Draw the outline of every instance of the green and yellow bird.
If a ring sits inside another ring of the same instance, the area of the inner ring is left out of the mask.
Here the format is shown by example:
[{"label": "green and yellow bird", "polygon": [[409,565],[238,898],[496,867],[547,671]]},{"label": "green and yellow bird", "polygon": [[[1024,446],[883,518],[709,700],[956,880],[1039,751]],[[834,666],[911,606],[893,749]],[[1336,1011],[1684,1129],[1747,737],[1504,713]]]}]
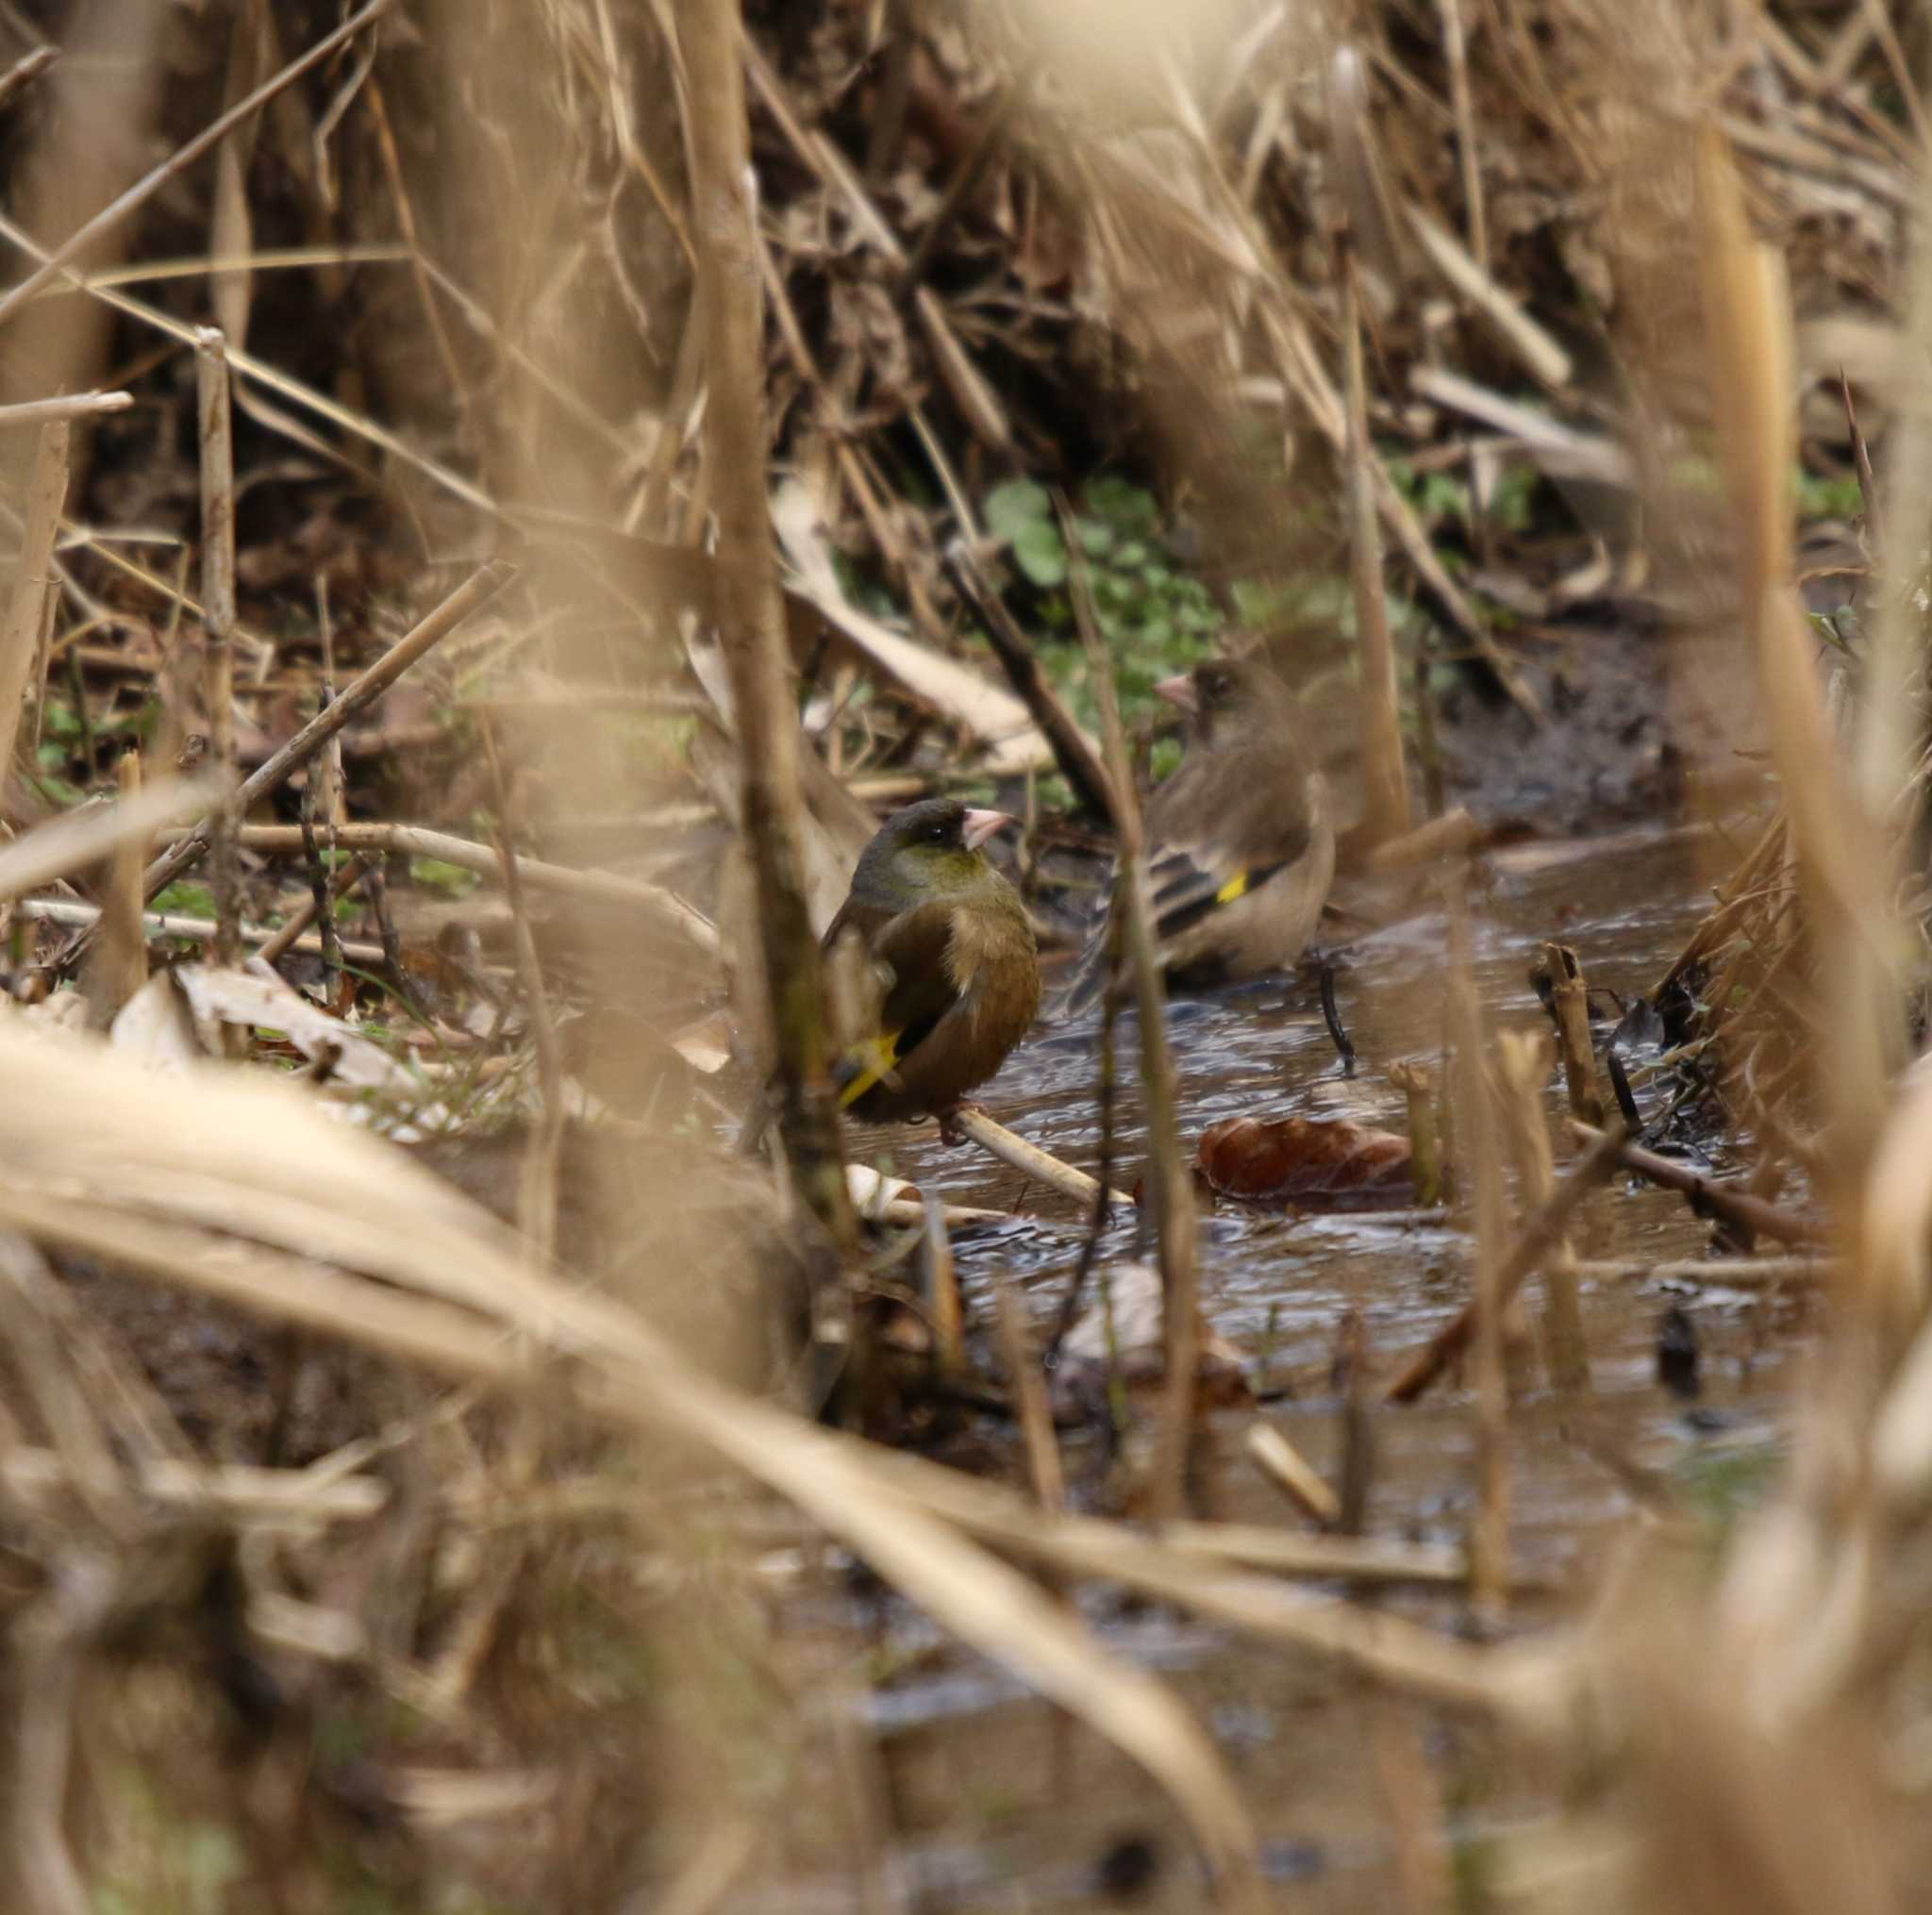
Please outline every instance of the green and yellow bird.
[{"label": "green and yellow bird", "polygon": [[993,1074],[1030,1027],[1040,1006],[1041,983],[1035,933],[1018,893],[985,856],[983,845],[1010,820],[998,811],[971,808],[956,800],[931,799],[902,809],[882,825],[858,860],[848,896],[824,935],[827,951],[848,937],[859,938],[880,985],[877,1032],[848,1053],[835,1072],[841,1107],[863,1122],[883,1123],[947,1113]]},{"label": "green and yellow bird", "polygon": [[[1148,798],[1144,817],[1150,892],[1160,962],[1170,987],[1194,990],[1292,967],[1312,938],[1333,878],[1335,841],[1327,782],[1314,762],[1299,702],[1286,684],[1259,661],[1215,659],[1154,688],[1187,715],[1187,744],[1182,765]],[[1078,1009],[1096,996],[1105,980],[1107,932],[1104,923],[1091,938],[1067,993],[1068,1009]]]}]

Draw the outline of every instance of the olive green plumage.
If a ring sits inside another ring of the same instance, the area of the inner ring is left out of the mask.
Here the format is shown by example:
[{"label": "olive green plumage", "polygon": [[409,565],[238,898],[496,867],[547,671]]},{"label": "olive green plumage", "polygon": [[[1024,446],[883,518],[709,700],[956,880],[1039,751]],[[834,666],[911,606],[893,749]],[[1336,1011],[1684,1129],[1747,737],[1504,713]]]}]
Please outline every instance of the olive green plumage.
[{"label": "olive green plumage", "polygon": [[907,807],[885,823],[860,858],[847,898],[824,936],[827,951],[847,936],[859,938],[880,982],[878,1032],[842,1059],[836,1074],[841,1107],[865,1122],[891,1122],[947,1112],[994,1074],[1035,1020],[1041,991],[1035,934],[1018,894],[979,848],[1006,819],[942,798]]},{"label": "olive green plumage", "polygon": [[[1184,762],[1147,800],[1144,817],[1151,900],[1162,969],[1171,987],[1194,988],[1247,978],[1293,965],[1312,937],[1333,877],[1335,843],[1326,780],[1315,765],[1298,699],[1268,667],[1252,660],[1211,660],[1156,688],[1188,715]],[[1069,991],[1069,1007],[1076,1009],[1096,996],[1107,974],[1105,924],[1092,936]]]}]

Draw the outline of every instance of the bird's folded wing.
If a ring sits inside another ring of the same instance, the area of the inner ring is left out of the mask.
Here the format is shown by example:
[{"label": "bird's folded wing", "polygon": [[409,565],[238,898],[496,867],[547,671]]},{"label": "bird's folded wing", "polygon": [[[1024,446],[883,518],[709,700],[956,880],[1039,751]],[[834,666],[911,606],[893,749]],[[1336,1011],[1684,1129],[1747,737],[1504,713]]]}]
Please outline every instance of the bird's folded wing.
[{"label": "bird's folded wing", "polygon": [[1257,889],[1291,860],[1297,848],[1291,847],[1266,859],[1211,858],[1199,849],[1169,847],[1149,867],[1149,892],[1157,937],[1163,941],[1174,938],[1219,908],[1235,902]]},{"label": "bird's folded wing", "polygon": [[872,1039],[850,1048],[833,1073],[841,1108],[848,1108],[877,1083],[888,1078],[959,1001],[948,959],[952,934],[952,905],[936,901],[920,905],[889,920],[871,943],[872,958],[889,969],[891,978],[880,1008],[880,1029]]}]

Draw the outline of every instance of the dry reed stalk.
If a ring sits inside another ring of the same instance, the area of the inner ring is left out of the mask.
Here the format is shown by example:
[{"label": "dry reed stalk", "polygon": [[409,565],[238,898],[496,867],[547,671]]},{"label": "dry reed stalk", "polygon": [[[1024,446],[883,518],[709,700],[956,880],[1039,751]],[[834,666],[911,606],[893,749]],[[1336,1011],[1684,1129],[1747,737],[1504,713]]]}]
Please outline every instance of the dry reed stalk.
[{"label": "dry reed stalk", "polygon": [[241,812],[226,798],[237,787],[232,639],[236,621],[234,480],[230,397],[225,339],[219,330],[208,326],[198,335],[196,344],[201,525],[201,585],[204,607],[206,693],[210,724],[210,758],[225,794],[210,812],[212,888],[217,933],[212,954],[215,963],[231,968],[239,957],[240,868],[234,835]]},{"label": "dry reed stalk", "polygon": [[[142,924],[142,874],[144,862],[144,832],[128,832],[111,853],[102,894],[102,935],[83,991],[90,1004],[90,1019],[96,1028],[105,1028],[148,980],[148,956]],[[125,752],[116,766],[117,810],[124,810],[139,797],[142,787],[141,756],[137,749]]]},{"label": "dry reed stalk", "polygon": [[1437,1104],[1437,1084],[1433,1071],[1414,1061],[1399,1061],[1389,1066],[1386,1074],[1391,1085],[1405,1095],[1406,1130],[1410,1145],[1411,1180],[1415,1202],[1421,1207],[1432,1207],[1441,1201],[1444,1193]]},{"label": "dry reed stalk", "polygon": [[[698,244],[697,307],[704,323],[708,401],[705,418],[706,468],[716,505],[720,570],[716,621],[731,681],[742,784],[742,824],[752,858],[765,982],[776,1042],[780,1134],[798,1193],[846,1255],[857,1245],[857,1235],[828,1074],[828,1041],[820,953],[807,905],[800,848],[799,727],[789,691],[791,670],[785,608],[776,584],[774,533],[767,493],[762,329],[741,17],[736,0],[678,0],[674,9],[688,93],[686,132],[691,169],[692,226]],[[829,1342],[842,1327],[822,1310],[817,1331]]]},{"label": "dry reed stalk", "polygon": [[1574,949],[1551,941],[1540,945],[1540,967],[1550,990],[1550,1007],[1562,1062],[1571,1112],[1576,1120],[1593,1126],[1602,1124],[1604,1107],[1597,1082],[1597,1066],[1590,1024],[1587,986],[1579,958]]},{"label": "dry reed stalk", "polygon": [[127,410],[134,405],[133,394],[123,391],[94,392],[0,405],[0,429],[42,425],[55,420],[84,420]]},{"label": "dry reed stalk", "polygon": [[1366,858],[1366,868],[1373,873],[1382,873],[1461,857],[1474,849],[1483,832],[1465,807],[1457,806],[1403,835],[1376,845]]},{"label": "dry reed stalk", "polygon": [[[76,900],[30,898],[17,900],[12,907],[20,916],[85,932],[94,934],[102,914],[98,907]],[[148,911],[142,917],[142,929],[147,939],[175,939],[211,944],[217,931],[213,921],[183,914]],[[342,956],[358,963],[379,965],[386,960],[382,944],[359,941],[343,941],[340,946]],[[244,921],[240,928],[243,944],[266,946],[281,933]],[[323,956],[323,942],[313,931],[297,936],[291,948],[308,955]]]},{"label": "dry reed stalk", "polygon": [[1100,714],[1107,770],[1114,799],[1118,874],[1112,908],[1120,915],[1123,952],[1133,981],[1141,1063],[1141,1083],[1151,1162],[1149,1181],[1162,1284],[1166,1373],[1148,1503],[1155,1519],[1173,1517],[1181,1507],[1186,1464],[1194,1426],[1201,1339],[1192,1185],[1176,1119],[1174,1072],[1165,1031],[1165,996],[1147,887],[1147,852],[1127,745],[1115,693],[1112,658],[1092,611],[1081,542],[1062,505],[1062,532],[1072,564],[1072,597]]},{"label": "dry reed stalk", "polygon": [[[1740,545],[1740,587],[1798,858],[1800,885],[1820,974],[1832,982],[1820,1009],[1829,1021],[1819,1058],[1838,1210],[1848,1221],[1857,1215],[1857,1194],[1881,1123],[1886,1084],[1902,1053],[1904,1031],[1897,931],[1885,874],[1893,869],[1894,844],[1854,792],[1818,691],[1809,636],[1791,591],[1791,474],[1795,469],[1796,425],[1790,312],[1780,256],[1750,231],[1736,169],[1722,133],[1707,124],[1696,148],[1702,281],[1713,400]],[[1916,1312],[1907,1299],[1872,1300],[1889,1311]]]},{"label": "dry reed stalk", "polygon": [[[953,1126],[993,1157],[1077,1203],[1091,1208],[1103,1196],[1102,1185],[1095,1179],[1058,1158],[997,1123],[980,1109],[968,1107],[953,1114]],[[1134,1209],[1135,1198],[1116,1190],[1105,1191],[1105,1202],[1109,1206]]]},{"label": "dry reed stalk", "polygon": [[1015,1288],[1008,1282],[995,1285],[995,1308],[999,1340],[1026,1449],[1031,1485],[1040,1508],[1051,1517],[1064,1513],[1065,1485],[1056,1433],[1041,1370]]},{"label": "dry reed stalk", "polygon": [[[1748,1234],[1767,1236],[1780,1242],[1794,1244],[1823,1242],[1832,1234],[1826,1225],[1797,1216],[1733,1186],[1731,1182],[1711,1178],[1689,1170],[1681,1164],[1624,1141],[1618,1143],[1614,1154],[1620,1165],[1656,1184],[1683,1193],[1699,1210],[1706,1210]],[[1577,1137],[1593,1150],[1620,1127],[1606,1131],[1581,1124],[1573,1124]]]},{"label": "dry reed stalk", "polygon": [[41,428],[32,476],[26,529],[12,586],[4,633],[0,633],[0,780],[10,778],[24,700],[29,694],[50,593],[53,553],[68,483],[70,423],[59,417]]},{"label": "dry reed stalk", "polygon": [[922,1282],[933,1337],[935,1361],[941,1375],[959,1376],[966,1369],[964,1308],[955,1261],[941,1202],[928,1191],[923,1199],[923,1254]]},{"label": "dry reed stalk", "polygon": [[34,48],[15,61],[0,77],[0,105],[9,101],[18,91],[49,69],[59,58],[59,49],[44,44]]},{"label": "dry reed stalk", "polygon": [[1469,1172],[1465,1194],[1472,1207],[1474,1236],[1474,1394],[1476,1496],[1469,1540],[1471,1600],[1476,1616],[1487,1624],[1500,1624],[1507,1607],[1510,1495],[1507,1382],[1504,1348],[1505,1314],[1509,1298],[1503,1278],[1507,1219],[1499,1130],[1487,1065],[1486,1029],[1471,967],[1466,870],[1451,880],[1447,1024],[1455,1050],[1452,1065],[1460,1163]]},{"label": "dry reed stalk", "polygon": [[1261,1474],[1304,1514],[1324,1526],[1332,1526],[1341,1520],[1341,1502],[1329,1485],[1272,1423],[1257,1422],[1250,1426],[1243,1440],[1243,1448]]},{"label": "dry reed stalk", "polygon": [[1487,274],[1490,263],[1480,153],[1477,145],[1475,115],[1471,93],[1466,37],[1459,0],[1438,0],[1446,62],[1449,71],[1451,106],[1456,120],[1459,166],[1468,227],[1470,251],[1478,269]]},{"label": "dry reed stalk", "polygon": [[1577,1276],[1592,1281],[1692,1282],[1722,1288],[1775,1290],[1787,1285],[1829,1284],[1837,1274],[1833,1259],[1824,1256],[1790,1256],[1656,1260],[1576,1259]]},{"label": "dry reed stalk", "polygon": [[[623,1306],[534,1270],[518,1240],[448,1188],[372,1139],[329,1122],[289,1087],[226,1070],[163,1081],[112,1050],[46,1043],[0,1025],[0,1060],[20,1102],[0,1101],[0,1214],[50,1241],[75,1243],[192,1290],[501,1388],[555,1389],[567,1374],[591,1415],[656,1439],[695,1442],[769,1484],[864,1555],[912,1599],[1131,1753],[1175,1797],[1235,1904],[1254,1907],[1255,1839],[1231,1781],[1208,1740],[1159,1683],[1100,1654],[1084,1629],[923,1504],[956,1474],[927,1465],[908,1477],[871,1448],[708,1381]],[[62,1191],[50,1193],[45,1148],[56,1135],[79,1145]],[[190,1220],[204,1211],[249,1233],[247,1247]],[[322,1259],[340,1260],[387,1278],[376,1284],[341,1275]],[[1444,1645],[1438,1675],[1454,1683],[1455,1646]],[[101,1123],[79,1121],[103,1099]]]},{"label": "dry reed stalk", "polygon": [[[1507,1093],[1503,1108],[1524,1203],[1540,1209],[1551,1201],[1556,1184],[1552,1148],[1542,1111],[1541,1092],[1553,1061],[1547,1038],[1503,1031],[1498,1037],[1498,1061]],[[1562,1391],[1588,1390],[1591,1377],[1579,1302],[1576,1259],[1566,1234],[1557,1237],[1542,1264],[1544,1355],[1552,1386]]]},{"label": "dry reed stalk", "polygon": [[1359,664],[1358,720],[1366,782],[1365,826],[1374,843],[1399,838],[1410,830],[1411,817],[1401,734],[1395,653],[1389,624],[1372,471],[1378,463],[1369,428],[1361,315],[1353,246],[1345,228],[1336,244],[1337,275],[1341,291],[1347,428],[1345,458],[1349,516],[1351,578]]}]

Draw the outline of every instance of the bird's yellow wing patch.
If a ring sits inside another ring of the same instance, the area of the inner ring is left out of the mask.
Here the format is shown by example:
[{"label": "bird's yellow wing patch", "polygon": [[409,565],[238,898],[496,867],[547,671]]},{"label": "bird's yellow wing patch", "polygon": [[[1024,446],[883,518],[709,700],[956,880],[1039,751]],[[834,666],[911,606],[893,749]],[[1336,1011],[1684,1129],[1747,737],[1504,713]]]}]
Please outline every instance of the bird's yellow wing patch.
[{"label": "bird's yellow wing patch", "polygon": [[1249,887],[1250,874],[1244,868],[1221,886],[1215,894],[1215,903],[1219,905],[1230,904],[1244,895]]},{"label": "bird's yellow wing patch", "polygon": [[839,1108],[847,1109],[876,1085],[891,1075],[899,1060],[897,1045],[901,1032],[894,1031],[881,1034],[851,1048],[841,1061],[841,1074],[851,1074],[840,1089]]}]

